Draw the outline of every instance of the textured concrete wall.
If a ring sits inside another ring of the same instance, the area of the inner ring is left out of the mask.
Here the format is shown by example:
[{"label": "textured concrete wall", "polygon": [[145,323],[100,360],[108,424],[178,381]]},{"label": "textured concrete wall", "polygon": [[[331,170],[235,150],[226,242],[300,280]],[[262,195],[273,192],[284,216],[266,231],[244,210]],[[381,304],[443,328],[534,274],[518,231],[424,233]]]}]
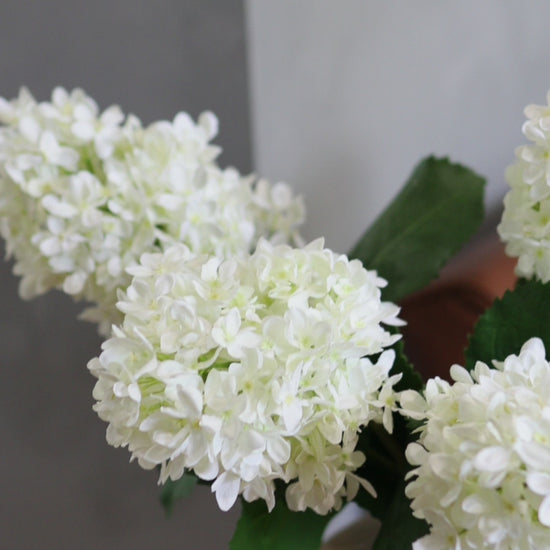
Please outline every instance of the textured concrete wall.
[{"label": "textured concrete wall", "polygon": [[[76,320],[77,309],[66,296],[52,294],[28,303],[17,298],[17,279],[10,274],[11,264],[0,263],[1,300],[0,317],[1,366],[0,389],[0,548],[13,550],[44,549],[208,549],[227,548],[239,510],[224,514],[217,509],[213,496],[204,488],[197,489],[192,499],[178,505],[171,520],[166,520],[157,499],[156,475],[128,462],[128,451],[112,449],[105,442],[105,426],[91,410],[93,379],[86,370],[87,359],[97,354],[100,342],[93,326]],[[232,164],[246,172],[250,163],[242,2],[238,1],[125,0],[82,2],[63,0],[34,1],[2,0],[0,7],[0,95],[10,99],[24,83],[38,99],[47,99],[54,85],[81,86],[104,107],[116,102],[127,112],[134,112],[146,122],[171,117],[179,110],[188,110],[194,116],[208,108],[219,115],[221,132],[216,141],[225,148],[222,164]]]}]

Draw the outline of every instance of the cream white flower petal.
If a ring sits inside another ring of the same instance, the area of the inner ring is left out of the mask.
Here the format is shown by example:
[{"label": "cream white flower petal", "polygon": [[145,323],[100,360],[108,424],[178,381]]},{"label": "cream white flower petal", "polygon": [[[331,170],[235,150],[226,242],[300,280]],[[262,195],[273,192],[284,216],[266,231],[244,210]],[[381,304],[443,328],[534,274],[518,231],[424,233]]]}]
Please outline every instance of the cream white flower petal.
[{"label": "cream white flower petal", "polygon": [[535,440],[530,442],[524,441],[518,441],[515,446],[515,450],[523,461],[529,466],[538,470],[544,470],[550,462],[550,447],[547,443],[543,444],[539,443]]},{"label": "cream white flower petal", "polygon": [[462,509],[469,514],[480,516],[484,513],[488,512],[486,504],[484,500],[477,495],[472,495],[464,499],[462,503]]},{"label": "cream white flower petal", "polygon": [[547,495],[539,507],[538,512],[538,517],[541,524],[545,526],[550,528],[550,496]]},{"label": "cream white flower petal", "polygon": [[[125,317],[97,361],[90,361],[90,370],[98,379],[95,392],[97,413],[112,425],[112,442],[128,446],[134,457],[148,469],[157,462],[161,467],[161,482],[190,470],[203,479],[212,480],[220,508],[229,509],[240,494],[246,499],[264,498],[269,506],[274,505],[274,481],[291,483],[286,493],[289,505],[298,511],[308,508],[324,514],[341,507],[346,498],[353,498],[360,488],[373,492],[371,484],[354,473],[366,459],[356,448],[359,430],[373,420],[391,428],[392,413],[397,410],[397,396],[393,388],[401,376],[389,376],[396,352],[386,349],[395,339],[383,325],[393,323],[399,308],[388,308],[379,295],[382,282],[376,274],[323,247],[322,240],[300,249],[261,240],[254,254],[229,260],[194,254],[182,244],[142,256],[140,264],[129,268],[134,277],[127,290],[118,292],[118,307]],[[347,291],[338,297],[330,288],[344,278]],[[365,334],[377,359],[365,357]],[[189,121],[179,118],[180,131]]]},{"label": "cream white flower petal", "polygon": [[67,294],[72,295],[78,295],[83,289],[86,282],[87,277],[86,273],[81,271],[77,271],[68,276],[65,280],[63,284],[63,289]]},{"label": "cream white flower petal", "polygon": [[225,472],[218,476],[212,485],[212,491],[215,492],[216,498],[219,508],[223,511],[228,511],[234,504],[239,493],[241,481],[239,477],[228,472]]},{"label": "cream white flower petal", "polygon": [[526,482],[528,486],[534,493],[545,496],[550,494],[550,473],[529,472],[526,477]]},{"label": "cream white flower petal", "polygon": [[282,464],[287,463],[290,458],[291,452],[291,445],[287,438],[280,436],[275,437],[271,437],[267,439],[266,448],[268,454],[271,459],[277,464]]},{"label": "cream white flower petal", "polygon": [[62,218],[70,218],[74,216],[78,213],[78,209],[72,205],[66,202],[61,201],[56,197],[52,195],[46,195],[42,200],[42,204],[49,213]]},{"label": "cream white flower petal", "polygon": [[204,458],[193,466],[193,470],[197,476],[201,479],[210,481],[215,479],[218,475],[219,471],[219,466],[217,461],[210,461]]},{"label": "cream white flower petal", "polygon": [[19,120],[18,128],[24,138],[30,142],[34,144],[38,143],[42,130],[40,125],[36,119],[30,116],[24,116]]},{"label": "cream white flower petal", "polygon": [[424,399],[422,395],[415,391],[411,390],[405,390],[399,393],[399,401],[401,406],[401,410],[409,417],[419,420],[425,418],[427,406],[426,400]]},{"label": "cream white flower petal", "polygon": [[512,450],[496,446],[491,447],[487,447],[481,450],[474,458],[474,464],[477,469],[481,471],[492,472],[499,472],[505,470],[509,467]]},{"label": "cream white flower petal", "polygon": [[[506,548],[524,548],[529,550],[550,547],[550,425],[546,411],[550,403],[547,390],[550,373],[550,363],[546,360],[544,346],[540,339],[530,339],[523,345],[518,355],[510,355],[503,362],[495,361],[493,370],[479,361],[470,373],[456,366],[452,371],[453,385],[434,378],[429,381],[423,395],[404,394],[402,404],[425,402],[424,423],[419,429],[419,441],[408,445],[406,458],[414,468],[407,476],[406,494],[412,500],[411,507],[415,516],[426,519],[430,525],[430,533],[415,543],[412,548],[485,548],[499,550]],[[421,406],[403,407],[402,415],[411,411],[418,420]]]},{"label": "cream white flower petal", "polygon": [[219,126],[217,117],[213,113],[209,111],[205,111],[199,115],[198,121],[201,128],[205,130],[207,139],[210,140],[218,134],[218,126]]},{"label": "cream white flower petal", "polygon": [[522,128],[525,137],[533,143],[520,147],[516,151],[516,163],[508,169],[506,175],[510,189],[504,200],[504,210],[501,222],[498,227],[499,236],[506,244],[506,251],[508,255],[519,258],[516,271],[520,276],[528,278],[535,277],[544,282],[550,281],[550,256],[548,247],[550,243],[550,225],[547,220],[550,210],[550,164],[548,157],[550,150],[550,130],[548,105],[544,106],[531,105],[524,110],[527,119]]},{"label": "cream white flower petal", "polygon": [[59,166],[67,170],[73,171],[76,170],[79,157],[78,152],[70,148],[60,146],[54,134],[49,131],[44,131],[41,135],[39,143],[40,150],[44,155],[47,161],[55,166]]},{"label": "cream white flower petal", "polygon": [[183,385],[177,385],[177,396],[179,402],[186,412],[187,415],[192,418],[199,418],[202,412],[203,406],[203,399],[202,392],[197,389]]},{"label": "cream white flower petal", "polygon": [[[259,205],[258,194],[273,190],[267,182],[257,191],[254,177],[244,177],[235,170],[222,170],[215,161],[220,149],[209,142],[217,134],[217,120],[212,113],[203,113],[196,124],[187,113],[179,113],[172,122],[162,121],[144,127],[136,116],[125,117],[118,107],[112,106],[101,113],[96,103],[81,90],[69,91],[56,87],[49,102],[38,103],[25,89],[13,101],[1,100],[0,157],[2,172],[0,179],[0,210],[8,252],[15,257],[17,273],[23,275],[19,291],[29,297],[57,288],[71,293],[74,298],[94,304],[82,317],[98,322],[100,328],[107,336],[112,322],[120,322],[116,293],[129,285],[133,273],[126,271],[136,265],[144,252],[160,252],[178,242],[183,242],[197,254],[215,254],[222,258],[245,255],[253,250],[260,236],[282,243],[299,241],[298,228],[304,217],[302,201],[290,192],[285,203],[275,211],[271,199]],[[55,251],[47,234],[52,218],[60,222],[71,221],[57,231],[59,250]],[[235,353],[240,354],[243,346],[235,344]],[[43,243],[36,251],[36,241]]]},{"label": "cream white flower petal", "polygon": [[287,432],[291,433],[295,433],[297,427],[299,426],[302,419],[302,407],[300,402],[290,396],[286,400],[281,409],[281,413],[283,418],[285,428]]}]

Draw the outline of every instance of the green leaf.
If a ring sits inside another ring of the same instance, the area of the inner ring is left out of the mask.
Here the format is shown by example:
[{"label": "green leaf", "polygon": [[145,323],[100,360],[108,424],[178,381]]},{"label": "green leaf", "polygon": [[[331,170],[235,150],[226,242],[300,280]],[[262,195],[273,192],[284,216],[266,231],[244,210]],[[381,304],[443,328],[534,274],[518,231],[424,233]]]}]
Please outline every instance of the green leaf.
[{"label": "green leaf", "polygon": [[416,440],[418,436],[414,431],[416,426],[410,427],[408,420],[398,414],[394,414],[394,422],[393,433],[389,434],[381,424],[372,421],[360,432],[357,449],[365,454],[366,458],[365,463],[355,472],[361,477],[369,481],[373,486],[377,495],[375,499],[366,491],[360,489],[355,499],[356,503],[367,510],[378,519],[383,519],[397,489],[410,467],[405,457],[405,449],[410,442]]},{"label": "green leaf", "polygon": [[493,304],[479,319],[469,340],[469,345],[466,351],[466,367],[471,370],[479,359],[490,366],[493,360],[501,361],[511,354],[516,354],[520,351],[521,347],[529,338],[538,337],[542,339],[547,350],[550,350],[550,284],[544,284],[537,281],[521,281],[513,291],[507,291],[501,299],[497,299]]},{"label": "green leaf", "polygon": [[402,482],[396,489],[392,499],[382,519],[382,526],[378,536],[373,546],[372,550],[411,550],[413,542],[426,534],[429,529],[427,523],[414,517],[410,508],[409,501],[404,492],[405,482]]},{"label": "green leaf", "polygon": [[423,381],[420,375],[409,360],[405,353],[403,339],[401,339],[393,347],[396,353],[396,358],[391,370],[390,375],[401,373],[403,375],[401,379],[395,386],[395,391],[402,391],[406,389],[413,389],[418,391],[422,389],[423,385]]},{"label": "green leaf", "polygon": [[189,495],[197,483],[197,478],[193,475],[184,473],[182,477],[175,481],[168,479],[161,489],[160,498],[161,502],[167,516],[171,516],[175,502]]},{"label": "green leaf", "polygon": [[356,449],[364,453],[367,461],[355,472],[358,476],[367,480],[372,484],[376,492],[376,498],[361,487],[354,500],[357,504],[379,519],[383,517],[393,497],[394,492],[404,474],[403,469],[407,469],[404,453],[402,428],[403,422],[396,418],[400,425],[395,427],[394,434],[388,434],[382,425],[372,422],[360,433]]},{"label": "green leaf", "polygon": [[390,283],[383,293],[385,299],[396,302],[413,292],[419,290],[436,277],[443,266],[468,240],[474,233],[483,219],[483,195],[484,179],[466,167],[452,163],[448,160],[429,157],[416,167],[405,186],[388,207],[365,233],[350,253],[350,258],[359,258],[367,269],[374,269]]},{"label": "green leaf", "polygon": [[264,501],[256,501],[252,503],[243,502],[242,514],[230,544],[230,550],[319,550],[323,532],[332,515],[321,516],[309,510],[305,512],[293,512],[288,509],[283,498],[278,498],[275,508],[269,513]]}]

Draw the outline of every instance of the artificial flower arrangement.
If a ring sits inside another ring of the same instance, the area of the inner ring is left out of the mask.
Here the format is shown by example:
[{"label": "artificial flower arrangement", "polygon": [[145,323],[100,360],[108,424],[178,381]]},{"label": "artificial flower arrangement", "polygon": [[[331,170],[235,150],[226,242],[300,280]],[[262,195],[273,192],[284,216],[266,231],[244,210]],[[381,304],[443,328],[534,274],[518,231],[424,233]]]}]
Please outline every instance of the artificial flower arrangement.
[{"label": "artificial flower arrangement", "polygon": [[198,482],[210,484],[220,509],[227,510],[242,499],[242,515],[231,543],[232,550],[318,550],[325,526],[344,503],[354,500],[383,522],[373,549],[550,549],[550,366],[545,351],[550,339],[550,106],[528,106],[523,132],[533,143],[519,148],[508,176],[510,187],[499,232],[510,255],[520,258],[516,269],[521,281],[481,317],[470,338],[465,366],[449,365],[452,383],[435,377],[424,383],[404,354],[398,302],[436,277],[444,264],[467,242],[483,219],[483,179],[467,168],[433,156],[419,163],[404,188],[346,256],[325,248],[322,238],[304,245],[298,229],[305,215],[302,200],[284,183],[271,183],[217,165],[218,147],[211,143],[218,129],[215,115],[204,112],[195,123],[186,113],[147,126],[113,106],[102,112],[83,91],[57,88],[49,102],[38,102],[24,89],[14,101],[0,100],[0,229],[25,299],[57,288],[86,303],[82,316],[95,324],[105,339],[101,353],[87,364],[96,381],[94,409],[107,424],[107,442],[127,448],[144,469],[158,468],[163,502],[168,509]]}]

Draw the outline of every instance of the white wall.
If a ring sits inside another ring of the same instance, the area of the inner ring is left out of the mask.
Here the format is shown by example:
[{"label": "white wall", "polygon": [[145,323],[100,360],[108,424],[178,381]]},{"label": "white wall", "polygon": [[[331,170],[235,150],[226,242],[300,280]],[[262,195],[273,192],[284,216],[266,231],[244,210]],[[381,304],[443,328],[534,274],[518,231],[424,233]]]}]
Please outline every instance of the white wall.
[{"label": "white wall", "polygon": [[255,169],[271,179],[284,179],[305,194],[308,211],[307,238],[326,235],[328,244],[342,253],[348,250],[373,218],[396,193],[420,157],[434,152],[467,164],[489,178],[488,201],[495,208],[506,189],[503,177],[505,167],[513,161],[513,149],[522,142],[523,107],[529,102],[543,103],[550,84],[550,36],[547,23],[550,19],[550,1],[463,0],[459,2],[424,0],[409,2],[358,0],[247,1],[247,12]]}]

